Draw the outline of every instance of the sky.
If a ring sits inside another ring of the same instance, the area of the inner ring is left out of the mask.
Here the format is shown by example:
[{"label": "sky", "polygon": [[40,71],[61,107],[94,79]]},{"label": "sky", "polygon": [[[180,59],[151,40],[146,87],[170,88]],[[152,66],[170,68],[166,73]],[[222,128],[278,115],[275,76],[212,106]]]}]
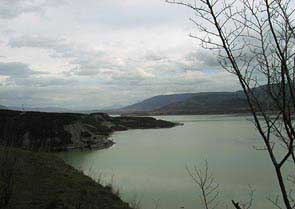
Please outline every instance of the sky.
[{"label": "sky", "polygon": [[213,91],[233,91],[238,89],[238,85],[233,75],[221,70],[213,53],[200,47],[198,41],[189,37],[190,32],[197,32],[189,19],[193,14],[189,9],[167,3],[163,0],[37,0],[0,0],[0,104],[8,106],[47,107],[63,107],[77,110],[96,109],[128,105],[156,95],[179,93]]}]

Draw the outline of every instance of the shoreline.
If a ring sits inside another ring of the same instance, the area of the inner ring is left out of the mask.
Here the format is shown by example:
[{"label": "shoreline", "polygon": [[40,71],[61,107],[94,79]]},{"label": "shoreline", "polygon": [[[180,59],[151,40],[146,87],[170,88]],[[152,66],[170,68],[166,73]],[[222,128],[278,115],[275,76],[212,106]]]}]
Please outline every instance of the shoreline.
[{"label": "shoreline", "polygon": [[2,119],[0,122],[0,145],[3,145],[12,147],[25,149],[37,152],[56,152],[76,150],[96,150],[110,148],[115,142],[111,139],[112,133],[119,131],[125,131],[131,129],[143,129],[166,128],[171,128],[181,124],[148,117],[112,117],[104,113],[81,114],[71,113],[55,113],[33,112],[26,112],[6,110],[0,110],[0,116]]}]

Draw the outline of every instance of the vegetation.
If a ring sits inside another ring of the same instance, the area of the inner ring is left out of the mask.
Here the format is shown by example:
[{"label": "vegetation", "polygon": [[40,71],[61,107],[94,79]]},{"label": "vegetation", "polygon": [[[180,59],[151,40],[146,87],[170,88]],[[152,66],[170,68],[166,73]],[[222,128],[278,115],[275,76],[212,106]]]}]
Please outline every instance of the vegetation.
[{"label": "vegetation", "polygon": [[[156,96],[130,106],[116,110],[113,110],[113,114],[114,113],[133,115],[188,115],[211,114],[229,114],[250,113],[251,111],[248,104],[247,98],[243,91],[236,91],[234,92],[205,92],[197,93],[177,94]],[[268,85],[263,85],[251,89],[253,93],[263,107],[271,111],[279,110],[272,99],[271,95],[267,93]],[[275,92],[279,92],[280,86],[278,85],[273,85],[272,88]],[[286,96],[290,99],[290,93]]]},{"label": "vegetation", "polygon": [[[84,114],[60,113],[25,112],[5,110],[0,110],[0,142],[2,146],[0,146],[0,209],[13,209],[17,208],[26,209],[89,209],[102,208],[126,209],[130,207],[119,198],[119,192],[114,189],[112,185],[103,186],[66,164],[60,159],[53,155],[42,152],[60,151],[65,150],[69,147],[77,146],[80,148],[106,148],[114,143],[107,139],[114,131],[138,128],[162,128],[175,126],[177,124],[151,118],[116,117],[114,118],[102,113]],[[21,149],[26,149],[32,151],[26,151]]]},{"label": "vegetation", "polygon": [[52,154],[38,153],[16,149],[8,149],[0,148],[0,205],[0,209],[13,209],[17,208],[26,209],[98,209],[129,209],[128,204],[123,202],[118,196],[112,193],[110,187],[104,187],[92,180],[91,178],[84,175],[70,166],[65,164],[62,160]]},{"label": "vegetation", "polygon": [[25,112],[5,110],[0,110],[0,115],[1,119],[0,124],[0,144],[7,146],[18,147],[36,151],[65,151],[73,149],[100,149],[110,147],[114,143],[107,138],[115,131],[119,131],[138,128],[167,128],[175,126],[175,123],[149,118],[123,117],[111,117],[103,113],[84,114],[66,113],[53,113],[31,112]]},{"label": "vegetation", "polygon": [[107,139],[114,131],[138,128],[166,128],[175,126],[175,123],[168,122],[151,118],[117,117],[113,118],[103,113],[84,114],[64,113],[25,112],[5,110],[0,110],[0,142],[2,146],[0,146],[0,209],[76,209],[93,209],[97,208],[101,209],[105,208],[112,209],[130,209],[129,205],[123,202],[119,197],[119,191],[115,189],[112,185],[102,186],[100,181],[96,182],[70,166],[65,164],[64,161],[55,156],[46,152],[65,150],[69,146],[83,146],[99,148],[105,148],[114,143]]}]

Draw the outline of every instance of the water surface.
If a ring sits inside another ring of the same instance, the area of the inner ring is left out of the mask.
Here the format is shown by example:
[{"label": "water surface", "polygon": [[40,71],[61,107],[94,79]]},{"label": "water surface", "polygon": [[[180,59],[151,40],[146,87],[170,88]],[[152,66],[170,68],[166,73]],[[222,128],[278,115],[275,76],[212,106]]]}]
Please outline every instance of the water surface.
[{"label": "water surface", "polygon": [[253,124],[244,116],[161,116],[162,119],[184,123],[184,125],[169,129],[133,130],[115,133],[112,137],[116,142],[115,146],[109,149],[89,152],[74,152],[61,154],[65,161],[75,167],[90,173],[93,178],[97,178],[102,175],[105,182],[112,181],[115,187],[119,188],[123,199],[130,202],[135,199],[141,199],[142,209],[153,209],[158,202],[161,209],[173,209],[179,208],[192,209],[201,208],[198,190],[187,173],[185,166],[202,165],[206,159],[220,186],[221,194],[220,203],[230,204],[230,199],[241,200],[248,200],[249,184],[255,189],[255,197],[254,208],[273,208],[266,198],[275,195],[274,191],[277,186],[273,174],[273,170],[266,152],[253,149],[253,145],[261,145],[259,136],[256,131]]}]

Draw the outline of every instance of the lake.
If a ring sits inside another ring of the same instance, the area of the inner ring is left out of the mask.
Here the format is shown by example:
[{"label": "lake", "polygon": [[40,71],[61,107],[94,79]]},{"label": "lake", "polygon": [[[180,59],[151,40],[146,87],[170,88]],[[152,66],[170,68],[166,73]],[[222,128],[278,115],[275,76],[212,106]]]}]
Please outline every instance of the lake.
[{"label": "lake", "polygon": [[255,191],[254,208],[274,208],[266,197],[274,197],[277,186],[270,161],[265,151],[257,151],[252,147],[262,145],[259,137],[249,117],[224,115],[222,116],[164,116],[156,118],[185,123],[184,125],[168,129],[136,130],[131,130],[123,132],[117,132],[111,137],[116,141],[116,145],[109,149],[85,152],[72,152],[59,154],[65,161],[71,165],[86,172],[93,178],[102,178],[104,183],[113,183],[115,187],[119,189],[123,200],[130,202],[136,199],[141,201],[141,209],[155,209],[157,204],[159,209],[175,209],[179,208],[192,209],[201,208],[198,188],[193,183],[185,168],[196,165],[202,167],[207,159],[210,168],[220,186],[221,194],[220,199],[220,208],[224,208],[225,203],[229,205],[232,199],[237,201],[249,199],[249,184]]}]

